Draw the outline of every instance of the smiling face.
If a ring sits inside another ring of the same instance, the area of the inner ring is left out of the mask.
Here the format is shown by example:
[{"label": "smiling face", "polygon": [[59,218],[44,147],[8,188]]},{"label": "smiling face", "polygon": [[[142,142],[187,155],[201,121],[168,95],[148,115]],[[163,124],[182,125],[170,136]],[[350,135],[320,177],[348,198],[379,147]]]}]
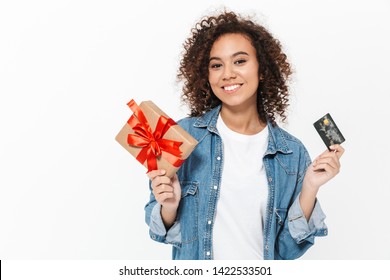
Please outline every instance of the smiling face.
[{"label": "smiling face", "polygon": [[247,37],[241,34],[225,34],[218,38],[214,43],[210,51],[209,72],[208,78],[211,88],[216,96],[221,100],[223,106],[244,110],[252,106],[256,106],[257,92],[259,81],[259,64],[256,55],[256,51],[251,42]]}]

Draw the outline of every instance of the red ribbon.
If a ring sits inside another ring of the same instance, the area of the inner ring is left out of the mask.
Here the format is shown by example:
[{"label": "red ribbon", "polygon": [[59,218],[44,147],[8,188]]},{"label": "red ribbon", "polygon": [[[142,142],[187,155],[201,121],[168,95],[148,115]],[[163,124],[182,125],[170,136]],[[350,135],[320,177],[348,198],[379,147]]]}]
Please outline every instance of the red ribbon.
[{"label": "red ribbon", "polygon": [[157,158],[161,156],[164,151],[163,157],[175,167],[179,167],[185,161],[181,159],[181,152],[179,147],[181,146],[183,142],[176,141],[163,138],[164,134],[173,126],[178,124],[173,120],[164,116],[159,117],[154,133],[152,130],[143,112],[133,99],[127,104],[134,113],[128,121],[135,134],[128,134],[127,142],[130,145],[142,148],[136,159],[142,164],[147,161],[148,172],[157,169]]}]

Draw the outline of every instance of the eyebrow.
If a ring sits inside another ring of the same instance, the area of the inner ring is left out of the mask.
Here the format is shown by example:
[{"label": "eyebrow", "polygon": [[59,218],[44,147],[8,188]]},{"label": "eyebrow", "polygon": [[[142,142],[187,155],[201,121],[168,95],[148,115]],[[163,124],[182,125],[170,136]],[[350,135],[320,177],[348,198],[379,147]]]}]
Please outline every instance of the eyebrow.
[{"label": "eyebrow", "polygon": [[[230,57],[234,57],[240,55],[245,55],[249,56],[249,54],[243,51],[240,51],[235,53]],[[214,59],[217,60],[222,60],[221,58],[217,57],[210,57],[209,61],[214,60]]]}]

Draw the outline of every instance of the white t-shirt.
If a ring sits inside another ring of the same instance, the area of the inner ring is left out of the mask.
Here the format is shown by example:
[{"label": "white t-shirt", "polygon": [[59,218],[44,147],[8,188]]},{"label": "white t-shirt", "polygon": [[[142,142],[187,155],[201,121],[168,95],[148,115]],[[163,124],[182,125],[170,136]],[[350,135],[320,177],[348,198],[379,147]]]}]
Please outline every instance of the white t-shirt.
[{"label": "white t-shirt", "polygon": [[265,170],[262,159],[268,146],[268,127],[266,127],[260,132],[254,135],[246,135],[235,132],[228,128],[224,123],[220,115],[217,122],[217,128],[222,139],[224,156],[223,161],[223,168],[220,192],[216,212],[216,216],[213,229],[213,259],[234,259],[245,260],[263,259],[263,227],[267,205],[268,187]]}]

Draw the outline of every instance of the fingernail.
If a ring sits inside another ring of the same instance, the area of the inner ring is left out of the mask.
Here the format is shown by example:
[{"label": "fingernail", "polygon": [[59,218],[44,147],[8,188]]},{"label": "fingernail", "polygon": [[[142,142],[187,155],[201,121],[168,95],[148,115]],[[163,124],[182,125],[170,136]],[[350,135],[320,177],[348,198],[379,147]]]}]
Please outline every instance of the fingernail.
[{"label": "fingernail", "polygon": [[167,172],[164,170],[160,170],[160,174],[163,175]]}]

